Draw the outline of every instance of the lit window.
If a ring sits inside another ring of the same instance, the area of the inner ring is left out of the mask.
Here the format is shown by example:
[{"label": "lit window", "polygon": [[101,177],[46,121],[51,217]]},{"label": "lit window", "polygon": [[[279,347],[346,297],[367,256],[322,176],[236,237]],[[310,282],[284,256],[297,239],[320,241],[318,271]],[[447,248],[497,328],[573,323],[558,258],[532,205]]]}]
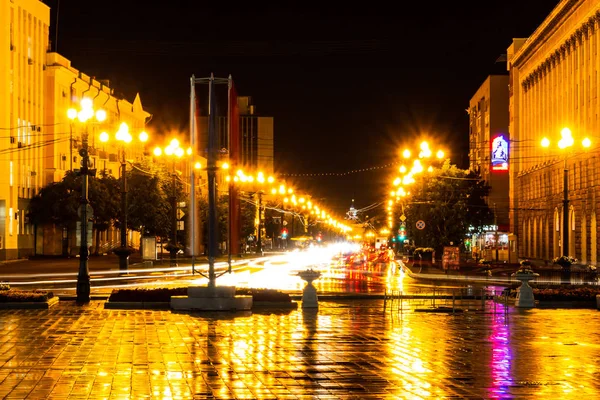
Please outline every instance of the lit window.
[{"label": "lit window", "polygon": [[9,210],[9,235],[13,236],[13,222],[14,216],[13,209],[12,206]]}]

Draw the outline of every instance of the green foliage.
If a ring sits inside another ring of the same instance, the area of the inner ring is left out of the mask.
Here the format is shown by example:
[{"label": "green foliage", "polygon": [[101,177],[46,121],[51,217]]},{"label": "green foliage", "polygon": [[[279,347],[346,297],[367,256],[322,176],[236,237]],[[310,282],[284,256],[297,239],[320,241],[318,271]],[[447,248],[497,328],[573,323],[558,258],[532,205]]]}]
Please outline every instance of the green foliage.
[{"label": "green foliage", "polygon": [[164,238],[168,237],[171,230],[171,204],[165,190],[165,183],[160,180],[159,176],[146,174],[135,169],[128,173],[128,190],[127,195],[128,205],[128,228],[139,231],[142,229],[144,234],[159,236]]},{"label": "green foliage", "polygon": [[[439,251],[445,246],[462,244],[470,226],[482,226],[493,222],[493,214],[484,202],[484,198],[488,193],[489,189],[474,173],[460,169],[446,161],[441,167],[415,177],[417,181],[410,188],[411,194],[404,203],[404,210],[409,222],[407,226],[409,235],[418,245],[432,247]],[[417,230],[414,223],[419,220],[426,221],[426,228],[422,230]]]},{"label": "green foliage", "polygon": [[[31,199],[28,212],[30,220],[36,225],[53,224],[61,226],[70,226],[79,220],[77,212],[80,205],[81,193],[81,177],[69,170],[60,182],[52,183],[41,189],[39,193]],[[89,177],[88,182],[88,198],[94,212],[92,219],[95,230],[106,230],[117,217],[119,212],[119,191],[118,180],[111,176],[103,175],[99,177]]]}]

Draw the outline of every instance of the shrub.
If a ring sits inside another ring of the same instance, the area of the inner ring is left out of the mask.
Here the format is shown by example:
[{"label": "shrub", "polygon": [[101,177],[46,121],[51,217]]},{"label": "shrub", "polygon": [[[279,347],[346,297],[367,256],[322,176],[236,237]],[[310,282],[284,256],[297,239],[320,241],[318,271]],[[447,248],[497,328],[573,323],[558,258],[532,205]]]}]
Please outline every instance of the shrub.
[{"label": "shrub", "polygon": [[594,287],[579,287],[577,288],[544,288],[546,289],[536,288],[533,289],[534,295],[537,300],[545,301],[595,301],[597,294],[600,294],[600,288]]},{"label": "shrub", "polygon": [[5,290],[9,290],[10,288],[10,284],[5,282],[0,282],[0,291]]},{"label": "shrub", "polygon": [[121,289],[113,290],[108,300],[114,302],[170,302],[171,296],[176,296],[187,295],[187,287],[178,287],[176,288],[147,288],[125,289]]},{"label": "shrub", "polygon": [[14,290],[2,290],[0,293],[0,302],[4,303],[9,302],[45,302],[54,297],[53,293],[45,291],[37,290],[28,291]]},{"label": "shrub", "polygon": [[[127,289],[121,289],[113,290],[109,298],[109,302],[169,302],[172,296],[182,296],[187,295],[187,287],[178,287],[176,288],[149,288]],[[289,294],[284,293],[271,289],[247,289],[241,288],[236,290],[236,295],[249,295],[253,296],[253,301],[286,302],[292,302]]]}]

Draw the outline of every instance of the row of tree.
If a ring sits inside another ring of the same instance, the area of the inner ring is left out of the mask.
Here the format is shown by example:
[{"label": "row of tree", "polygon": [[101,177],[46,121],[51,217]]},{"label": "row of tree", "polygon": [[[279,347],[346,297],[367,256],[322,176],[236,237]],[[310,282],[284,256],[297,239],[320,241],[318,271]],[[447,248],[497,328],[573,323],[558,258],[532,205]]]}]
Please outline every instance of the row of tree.
[{"label": "row of tree", "polygon": [[[187,214],[188,200],[181,180],[171,172],[155,169],[151,172],[152,166],[135,164],[127,174],[127,229],[137,231],[143,235],[154,236],[165,242],[169,240],[173,227],[172,209],[174,196],[176,205],[186,201],[186,206],[181,209]],[[81,191],[81,177],[69,170],[61,181],[49,184],[30,200],[28,212],[29,221],[36,227],[47,225],[54,225],[73,233],[79,219],[77,211],[80,205]],[[94,211],[91,219],[96,238],[93,254],[99,254],[100,234],[113,226],[120,229],[122,221],[121,199],[122,193],[122,181],[99,170],[97,176],[89,179],[88,199]],[[246,238],[255,233],[256,206],[251,198],[241,202],[241,214],[242,218],[241,237]],[[220,195],[217,206],[220,241],[226,241],[228,226],[228,195]],[[205,244],[207,239],[207,215],[208,205],[205,196],[198,195],[197,212]],[[266,210],[264,223],[265,233],[270,237],[277,237],[279,233],[279,224],[272,223],[274,215],[280,215],[277,211]],[[187,231],[177,231],[177,243],[182,249],[187,243]],[[114,243],[115,248],[120,243]]]}]

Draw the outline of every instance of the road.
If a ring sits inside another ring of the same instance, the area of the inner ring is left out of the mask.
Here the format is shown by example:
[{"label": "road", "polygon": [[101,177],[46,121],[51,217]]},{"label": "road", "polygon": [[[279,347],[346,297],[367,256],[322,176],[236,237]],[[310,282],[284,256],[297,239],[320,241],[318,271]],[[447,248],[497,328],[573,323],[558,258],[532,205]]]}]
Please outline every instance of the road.
[{"label": "road", "polygon": [[[255,257],[233,260],[230,274],[228,270],[228,262],[220,261],[215,263],[215,270],[218,276],[217,285],[232,286],[243,288],[263,288],[280,290],[290,293],[300,293],[306,284],[297,274],[301,271],[312,268],[320,272],[322,276],[313,283],[320,294],[382,294],[386,292],[418,293],[432,290],[430,284],[422,284],[409,278],[396,262],[365,262],[363,258],[350,262],[338,259],[339,249],[323,247],[306,250],[276,253],[268,253],[263,257]],[[195,264],[195,274],[189,261],[179,261],[178,266],[171,267],[168,261],[151,266],[140,263],[132,264],[127,274],[123,274],[118,268],[117,258],[102,257],[89,259],[92,293],[97,295],[110,293],[114,288],[139,287],[206,285],[208,281],[205,276],[208,272],[208,264],[204,262]],[[67,260],[33,260],[0,264],[0,281],[9,283],[13,289],[52,289],[56,294],[71,295],[75,293],[79,263],[78,258]]]}]

